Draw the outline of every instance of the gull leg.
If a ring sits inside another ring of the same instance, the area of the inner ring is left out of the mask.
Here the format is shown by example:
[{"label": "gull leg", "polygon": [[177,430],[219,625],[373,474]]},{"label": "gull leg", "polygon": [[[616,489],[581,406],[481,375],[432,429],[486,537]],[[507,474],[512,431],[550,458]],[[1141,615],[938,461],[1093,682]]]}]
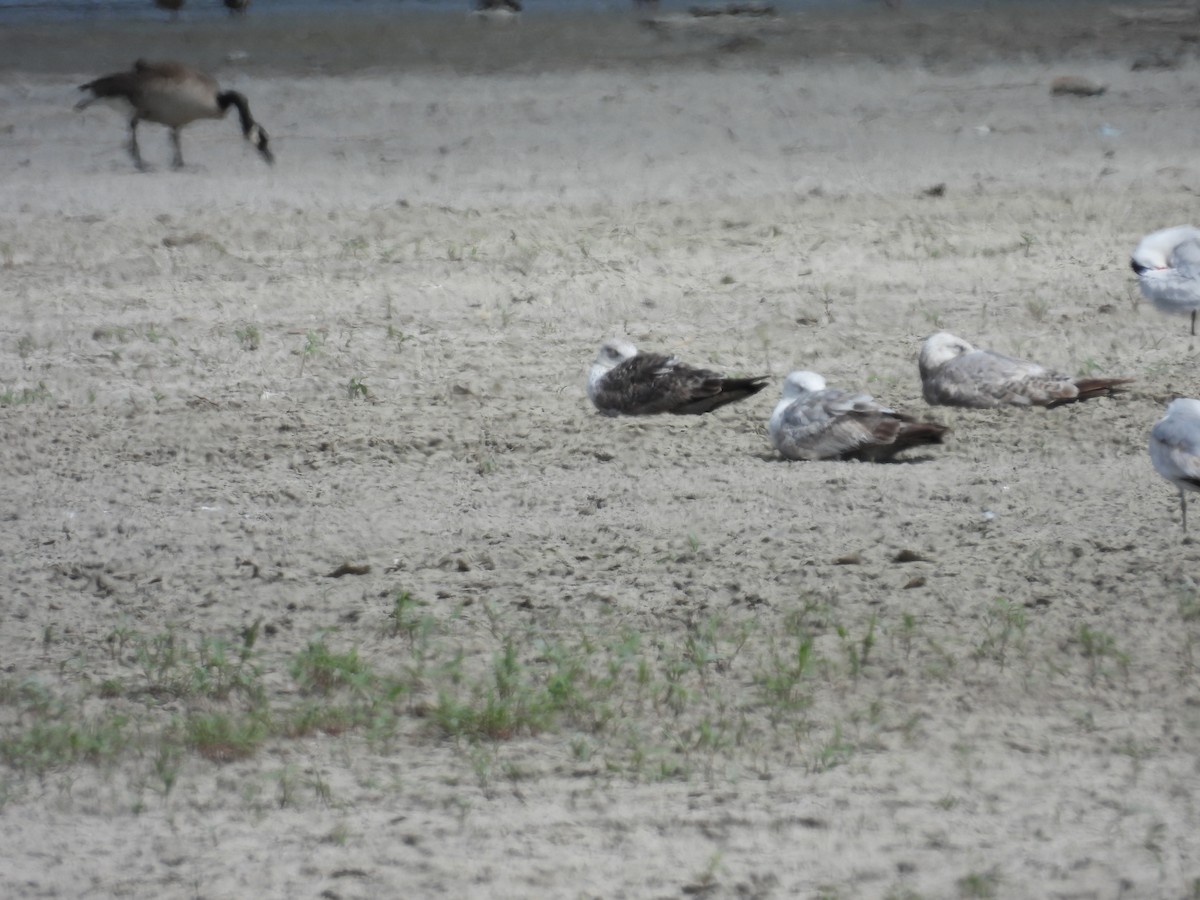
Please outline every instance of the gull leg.
[{"label": "gull leg", "polygon": [[137,128],[139,120],[138,116],[135,114],[130,123],[130,140],[128,149],[134,161],[135,167],[140,171],[145,171],[145,166],[141,157],[137,139]]},{"label": "gull leg", "polygon": [[170,133],[171,135],[171,141],[174,149],[173,168],[178,169],[183,168],[184,164],[181,147],[180,138],[180,130],[177,128],[172,128]]},{"label": "gull leg", "polygon": [[1194,336],[1196,335],[1196,322],[1197,310],[1193,310],[1191,314],[1191,335]]},{"label": "gull leg", "polygon": [[1180,495],[1182,519],[1182,525],[1184,533],[1187,533],[1186,513],[1187,507],[1187,498],[1184,490],[1180,489],[1179,493]]}]

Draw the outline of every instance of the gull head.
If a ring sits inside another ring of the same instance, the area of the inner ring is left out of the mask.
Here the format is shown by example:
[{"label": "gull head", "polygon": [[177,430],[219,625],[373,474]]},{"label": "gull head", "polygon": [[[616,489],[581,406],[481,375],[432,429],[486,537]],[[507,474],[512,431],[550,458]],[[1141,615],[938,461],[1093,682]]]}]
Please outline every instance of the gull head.
[{"label": "gull head", "polygon": [[1190,422],[1200,428],[1200,400],[1189,398],[1181,397],[1173,400],[1169,403],[1162,421],[1183,422]]},{"label": "gull head", "polygon": [[954,358],[973,351],[974,347],[966,341],[947,332],[939,332],[927,338],[923,343],[920,351],[919,362],[920,368],[924,371],[934,370],[941,367]]},{"label": "gull head", "polygon": [[1200,238],[1200,231],[1189,225],[1182,225],[1159,230],[1143,237],[1135,249],[1131,259],[1131,267],[1138,276],[1144,276],[1147,272],[1171,268],[1171,258],[1177,247],[1187,241]]},{"label": "gull head", "polygon": [[790,402],[804,395],[826,389],[826,381],[821,375],[810,371],[794,371],[787,376],[782,389],[782,400]]},{"label": "gull head", "polygon": [[808,395],[825,389],[827,381],[820,375],[810,371],[794,371],[787,376],[784,383],[781,397],[768,420],[768,432],[773,442],[778,446],[778,436],[786,413],[793,403]]},{"label": "gull head", "polygon": [[621,363],[637,355],[637,350],[635,346],[626,341],[618,339],[611,339],[604,342],[601,346],[592,368],[601,367],[606,371],[610,370]]},{"label": "gull head", "polygon": [[613,338],[606,341],[602,344],[596,358],[589,371],[587,390],[590,398],[594,401],[596,391],[600,382],[609,371],[629,359],[637,356],[637,348],[627,341]]}]

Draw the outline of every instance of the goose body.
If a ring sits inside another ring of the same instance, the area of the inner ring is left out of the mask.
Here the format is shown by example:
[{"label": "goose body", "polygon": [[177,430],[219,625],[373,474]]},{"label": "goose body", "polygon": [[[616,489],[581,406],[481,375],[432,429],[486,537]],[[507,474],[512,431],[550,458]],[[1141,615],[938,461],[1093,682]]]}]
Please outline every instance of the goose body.
[{"label": "goose body", "polygon": [[269,135],[252,118],[246,98],[236,91],[222,91],[214,78],[198,70],[175,62],[149,62],[138,59],[131,70],[102,77],[79,87],[91,95],[78,103],[75,109],[82,110],[99,99],[125,100],[132,109],[129,150],[138,169],[145,168],[137,142],[137,126],[142,119],[169,127],[174,151],[173,166],[179,169],[183,164],[179,130],[198,119],[222,119],[232,105],[237,109],[244,137],[252,143],[266,162],[272,163],[274,159],[269,147]]}]

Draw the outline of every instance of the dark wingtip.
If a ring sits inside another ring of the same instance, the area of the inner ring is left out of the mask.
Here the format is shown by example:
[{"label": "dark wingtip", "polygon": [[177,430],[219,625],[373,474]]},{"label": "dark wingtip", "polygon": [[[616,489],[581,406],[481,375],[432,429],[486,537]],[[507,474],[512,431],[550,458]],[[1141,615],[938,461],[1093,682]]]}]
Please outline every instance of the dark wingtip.
[{"label": "dark wingtip", "polygon": [[1064,402],[1082,401],[1104,396],[1111,396],[1125,390],[1125,386],[1137,380],[1132,377],[1123,377],[1119,378],[1080,378],[1075,380],[1075,385],[1078,391],[1078,396]]},{"label": "dark wingtip", "polygon": [[740,388],[747,391],[749,396],[764,389],[769,383],[770,376],[765,375],[742,379],[732,379],[731,382]]}]

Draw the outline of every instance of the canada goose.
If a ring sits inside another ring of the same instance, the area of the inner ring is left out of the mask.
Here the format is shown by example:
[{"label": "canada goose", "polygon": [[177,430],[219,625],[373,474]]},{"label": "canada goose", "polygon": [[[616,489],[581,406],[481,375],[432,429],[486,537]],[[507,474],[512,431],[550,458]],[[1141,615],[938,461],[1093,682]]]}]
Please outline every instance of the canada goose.
[{"label": "canada goose", "polygon": [[180,138],[181,128],[200,118],[222,118],[230,106],[238,108],[243,136],[252,142],[267,163],[273,163],[274,158],[268,146],[269,135],[251,116],[246,97],[235,91],[220,91],[217,81],[203,72],[175,62],[150,62],[138,60],[130,71],[105,76],[80,86],[80,90],[90,91],[92,95],[79,102],[75,108],[80,111],[99,99],[123,99],[133,107],[129,150],[138,169],[145,170],[137,142],[137,125],[143,119],[170,127],[174,151],[173,167],[177,169],[183,166]]}]

